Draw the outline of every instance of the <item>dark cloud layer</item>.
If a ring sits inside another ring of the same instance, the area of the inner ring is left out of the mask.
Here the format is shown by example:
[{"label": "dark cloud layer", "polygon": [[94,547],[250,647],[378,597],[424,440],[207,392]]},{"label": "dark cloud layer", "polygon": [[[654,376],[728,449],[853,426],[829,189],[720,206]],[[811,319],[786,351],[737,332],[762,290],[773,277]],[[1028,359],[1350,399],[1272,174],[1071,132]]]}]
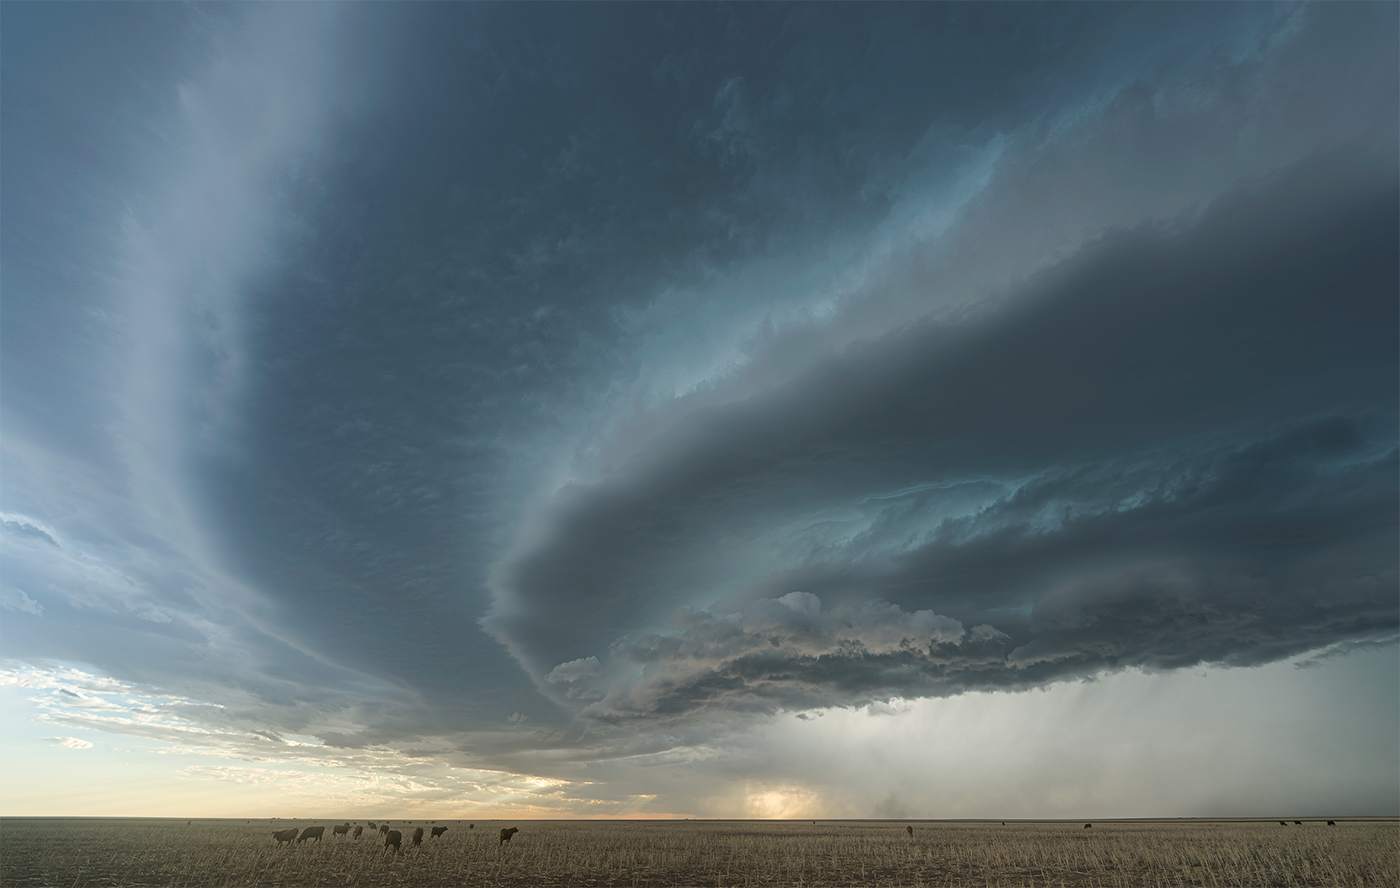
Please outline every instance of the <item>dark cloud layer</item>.
[{"label": "dark cloud layer", "polygon": [[[994,317],[959,324],[933,323],[856,349],[772,394],[691,417],[605,483],[570,491],[549,536],[512,566],[507,584],[526,604],[492,623],[543,665],[606,654],[644,664],[645,704],[594,705],[607,715],[671,714],[729,707],[802,707],[1036,683],[1130,665],[1170,669],[1202,662],[1258,664],[1348,639],[1395,633],[1397,326],[1397,190],[1383,158],[1345,154],[1318,158],[1222,200],[1196,221],[1113,234],[1038,280]],[[790,589],[847,604],[867,599],[999,630],[969,647],[912,631],[900,652],[863,652],[860,632],[804,647],[715,615],[642,640],[619,640],[618,626],[660,624],[674,607],[698,601],[772,600]],[[872,506],[866,529],[830,545],[794,540],[793,568],[737,577],[728,564],[768,527],[819,523],[821,511],[921,486]],[[919,524],[960,481],[1001,478],[1011,491],[965,514]],[[720,650],[705,642],[717,625],[734,634]]]},{"label": "dark cloud layer", "polygon": [[[300,645],[327,653],[354,650],[354,665],[413,685],[443,703],[444,716],[478,705],[504,716],[521,686],[516,668],[476,626],[486,569],[508,546],[561,409],[596,401],[612,382],[639,373],[632,355],[648,332],[618,322],[666,292],[791,245],[878,222],[899,199],[911,174],[953,178],[959,138],[976,131],[981,139],[1047,100],[1076,96],[1122,76],[1106,43],[1114,27],[1146,27],[1135,15],[897,7],[873,18],[857,10],[718,7],[555,9],[543,19],[525,8],[461,6],[402,11],[368,7],[346,11],[335,31],[347,54],[325,145],[282,178],[287,213],[277,262],[253,283],[245,317],[251,372],[239,410],[239,437],[200,459],[194,482],[231,568],[258,588],[275,589],[268,613]],[[482,679],[470,703],[439,676],[463,673]],[[1005,34],[996,53],[970,52],[969,32]],[[1160,22],[1168,35],[1202,26],[1181,20]],[[1243,21],[1220,12],[1222,36]],[[931,148],[925,135],[934,124],[947,137]]]},{"label": "dark cloud layer", "polygon": [[1396,623],[1396,9],[1393,5],[629,4],[368,4],[208,7],[4,4],[1,248],[4,656],[29,663],[69,662],[193,704],[185,715],[262,744],[307,732],[342,750],[455,736],[461,759],[584,739],[573,715],[666,725],[642,746],[705,740],[705,717],[1039,684],[1131,665],[1249,664],[1393,635]]}]

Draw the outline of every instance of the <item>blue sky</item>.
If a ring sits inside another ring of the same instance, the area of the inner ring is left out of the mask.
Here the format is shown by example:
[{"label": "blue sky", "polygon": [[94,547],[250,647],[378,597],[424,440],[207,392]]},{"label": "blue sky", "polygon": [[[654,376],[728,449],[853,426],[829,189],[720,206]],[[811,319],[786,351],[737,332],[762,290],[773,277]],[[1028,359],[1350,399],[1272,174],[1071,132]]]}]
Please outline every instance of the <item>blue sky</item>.
[{"label": "blue sky", "polygon": [[15,773],[0,790],[5,814],[596,816],[1076,817],[1400,812],[1397,382],[1397,13],[1394,4],[905,5],[200,4],[6,4],[0,12],[0,309],[0,705]]}]

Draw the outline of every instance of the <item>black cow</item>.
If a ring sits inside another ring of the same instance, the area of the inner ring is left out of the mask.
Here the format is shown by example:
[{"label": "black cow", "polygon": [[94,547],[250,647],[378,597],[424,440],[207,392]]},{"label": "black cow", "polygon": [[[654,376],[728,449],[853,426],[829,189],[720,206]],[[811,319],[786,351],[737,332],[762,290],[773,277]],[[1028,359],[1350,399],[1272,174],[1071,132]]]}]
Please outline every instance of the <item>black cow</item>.
[{"label": "black cow", "polygon": [[358,840],[361,836],[363,832],[364,826],[356,825],[353,830],[352,838]]},{"label": "black cow", "polygon": [[468,829],[474,829],[474,823],[469,823]]},{"label": "black cow", "polygon": [[444,827],[433,827],[431,830],[431,837],[434,838],[440,837],[442,835],[447,831],[448,827],[442,826]]},{"label": "black cow", "polygon": [[499,845],[503,845],[511,840],[511,839],[515,833],[519,832],[518,828],[513,827],[508,829],[502,828],[499,833]]},{"label": "black cow", "polygon": [[1286,826],[1287,825],[1286,821],[1279,821],[1279,824],[1282,825]]},{"label": "black cow", "polygon": [[396,854],[399,852],[402,839],[401,833],[397,830],[388,830],[386,836],[385,847],[386,851],[391,845]]},{"label": "black cow", "polygon": [[912,826],[906,826],[906,831],[909,836],[913,836],[913,831]]},{"label": "black cow", "polygon": [[389,832],[389,828],[387,824],[381,824],[379,827],[379,832],[382,834],[386,834]]},{"label": "black cow", "polygon": [[424,831],[422,827],[417,827],[413,832],[411,840],[411,846],[416,847],[421,846],[422,839],[424,834]]},{"label": "black cow", "polygon": [[351,826],[347,823],[342,825],[337,825],[333,827],[333,836],[348,835]]},{"label": "black cow", "polygon": [[296,838],[299,830],[295,828],[275,832],[273,835],[279,846],[283,843],[292,843]]},{"label": "black cow", "polygon": [[297,839],[297,844],[309,838],[314,838],[317,843],[321,842],[324,834],[325,827],[319,826],[317,827],[309,827],[303,830],[301,834]]},{"label": "black cow", "polygon": [[1086,823],[1083,828],[1088,829],[1092,828],[1092,824],[1090,823]]},{"label": "black cow", "polygon": [[1332,820],[1330,820],[1326,822],[1328,826],[1336,826],[1336,822]]},{"label": "black cow", "polygon": [[1295,819],[1294,824],[1297,825],[1302,825],[1302,822],[1300,821],[1296,821]]}]

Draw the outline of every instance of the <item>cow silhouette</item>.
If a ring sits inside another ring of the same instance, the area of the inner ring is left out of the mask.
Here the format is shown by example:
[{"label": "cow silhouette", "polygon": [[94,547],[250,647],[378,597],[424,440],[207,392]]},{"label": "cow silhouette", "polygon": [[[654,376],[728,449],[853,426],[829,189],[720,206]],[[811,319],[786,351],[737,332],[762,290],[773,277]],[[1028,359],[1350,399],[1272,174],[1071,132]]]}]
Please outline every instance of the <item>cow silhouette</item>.
[{"label": "cow silhouette", "polygon": [[402,839],[401,833],[397,830],[389,830],[386,835],[385,850],[392,846],[396,854],[399,852]]},{"label": "cow silhouette", "polygon": [[296,838],[299,830],[295,828],[274,832],[273,836],[276,839],[279,846],[284,843],[292,843]]},{"label": "cow silhouette", "polygon": [[319,844],[322,840],[325,828],[324,826],[319,826],[315,827],[309,827],[303,830],[301,834],[296,840],[298,844],[308,839],[313,839]]},{"label": "cow silhouette", "polygon": [[499,842],[498,847],[510,841],[511,839],[520,829],[513,827],[508,829],[502,828],[499,833]]}]

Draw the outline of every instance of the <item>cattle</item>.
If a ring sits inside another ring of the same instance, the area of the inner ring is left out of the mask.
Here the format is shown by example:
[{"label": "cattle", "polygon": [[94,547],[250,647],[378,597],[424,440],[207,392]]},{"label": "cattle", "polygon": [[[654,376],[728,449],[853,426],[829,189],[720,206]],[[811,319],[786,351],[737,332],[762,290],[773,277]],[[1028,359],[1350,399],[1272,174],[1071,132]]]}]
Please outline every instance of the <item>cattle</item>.
[{"label": "cattle", "polygon": [[373,822],[368,822],[368,828],[372,831],[378,831],[378,826]]},{"label": "cattle", "polygon": [[444,827],[433,827],[431,830],[431,837],[434,838],[440,837],[442,835],[447,831],[448,827],[442,826]]},{"label": "cattle", "polygon": [[379,827],[379,832],[382,834],[386,834],[389,832],[389,828],[387,824],[381,824]]},{"label": "cattle", "polygon": [[474,829],[474,823],[469,823],[468,829]]},{"label": "cattle", "polygon": [[399,852],[402,839],[401,833],[397,830],[388,830],[386,834],[385,847],[386,850],[392,846],[396,854]]},{"label": "cattle", "polygon": [[411,842],[412,846],[416,847],[421,846],[422,839],[424,834],[424,831],[422,827],[417,827],[412,834]]},{"label": "cattle", "polygon": [[1332,820],[1328,820],[1327,823],[1328,826],[1336,826],[1336,822]]},{"label": "cattle", "polygon": [[342,825],[337,825],[333,827],[333,836],[348,835],[351,826],[347,823]]},{"label": "cattle", "polygon": [[513,827],[511,828],[502,828],[499,833],[499,842],[498,847],[510,841],[514,834],[519,832],[518,828]]},{"label": "cattle", "polygon": [[912,826],[906,826],[906,832],[909,836],[913,836],[913,831]]},{"label": "cattle", "polygon": [[1279,821],[1279,825],[1283,825],[1285,826],[1287,825],[1286,821],[1281,821],[1283,820]]},{"label": "cattle", "polygon": [[1090,823],[1086,823],[1083,828],[1088,829],[1092,828],[1092,824]]},{"label": "cattle", "polygon": [[298,831],[295,827],[290,829],[274,832],[273,836],[276,839],[279,846],[283,843],[290,843],[296,839]]},{"label": "cattle", "polygon": [[1302,825],[1302,822],[1300,821],[1296,821],[1295,819],[1294,824],[1297,825]]},{"label": "cattle", "polygon": [[352,838],[358,840],[361,836],[363,832],[364,826],[356,825],[353,830]]},{"label": "cattle", "polygon": [[303,830],[300,835],[296,840],[298,844],[310,838],[314,838],[317,843],[321,842],[324,834],[325,827],[320,826],[316,827],[309,827]]}]

